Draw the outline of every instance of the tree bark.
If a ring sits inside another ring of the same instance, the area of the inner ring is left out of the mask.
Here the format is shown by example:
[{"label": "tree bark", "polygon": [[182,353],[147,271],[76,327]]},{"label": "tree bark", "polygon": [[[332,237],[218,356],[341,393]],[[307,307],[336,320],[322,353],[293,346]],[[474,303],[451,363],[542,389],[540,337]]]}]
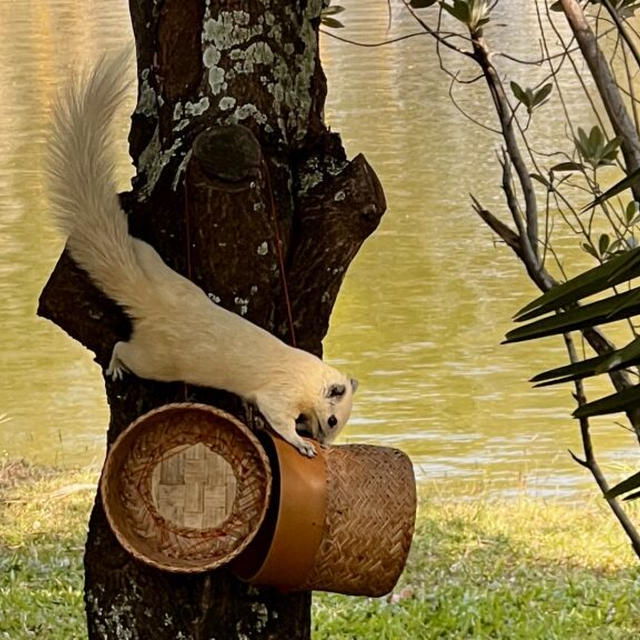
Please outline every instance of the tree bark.
[{"label": "tree bark", "polygon": [[[288,3],[181,0],[129,0],[137,48],[138,98],[129,140],[136,171],[132,192],[120,196],[133,234],[152,243],[170,266],[195,281],[214,301],[289,341],[291,337],[284,287],[286,280],[297,344],[319,355],[334,301],[348,265],[367,236],[375,229],[386,205],[378,179],[361,155],[347,163],[338,135],[328,132],[321,117],[327,87],[317,51],[321,0]],[[91,514],[85,556],[85,601],[90,639],[113,639],[308,638],[310,634],[310,594],[284,594],[268,588],[257,589],[240,582],[224,569],[192,577],[160,572],[136,561],[119,546],[107,523],[99,498]],[[119,308],[98,291],[64,253],[42,293],[38,313],[50,319],[95,353],[97,362],[105,368],[114,342],[128,337],[131,324]],[[105,381],[111,416],[107,437],[108,447],[131,420],[152,408],[173,401],[199,401],[222,407],[254,427],[253,418],[240,399],[222,391],[146,381],[129,375],[123,382]]]}]

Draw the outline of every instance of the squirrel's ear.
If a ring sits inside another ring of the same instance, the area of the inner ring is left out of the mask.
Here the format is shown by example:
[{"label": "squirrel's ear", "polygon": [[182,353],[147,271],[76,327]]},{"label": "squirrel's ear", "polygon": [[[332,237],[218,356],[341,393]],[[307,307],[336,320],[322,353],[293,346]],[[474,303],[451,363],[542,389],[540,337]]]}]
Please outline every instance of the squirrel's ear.
[{"label": "squirrel's ear", "polygon": [[352,392],[356,393],[354,392],[357,390],[358,386],[358,382],[356,379],[352,378],[351,377],[350,381],[352,389]]}]

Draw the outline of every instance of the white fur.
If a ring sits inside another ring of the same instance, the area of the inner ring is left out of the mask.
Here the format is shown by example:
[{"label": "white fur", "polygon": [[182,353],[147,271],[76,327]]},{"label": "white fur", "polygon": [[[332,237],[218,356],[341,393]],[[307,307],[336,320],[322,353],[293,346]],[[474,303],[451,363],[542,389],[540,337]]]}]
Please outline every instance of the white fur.
[{"label": "white fur", "polygon": [[321,442],[330,442],[344,425],[350,414],[356,383],[309,353],[288,346],[261,328],[213,303],[200,288],[168,267],[152,246],[129,235],[126,215],[120,208],[114,180],[109,129],[114,111],[126,93],[125,72],[128,55],[104,57],[85,79],[74,82],[61,97],[54,110],[47,173],[52,207],[57,224],[68,237],[67,247],[76,263],[85,270],[101,290],[123,307],[133,321],[133,331],[129,341],[116,343],[107,373],[116,378],[122,377],[124,368],[143,378],[161,381],[178,381],[227,390],[255,404],[274,430],[306,456],[314,456],[315,448],[296,433],[296,417],[304,415],[314,437]]}]

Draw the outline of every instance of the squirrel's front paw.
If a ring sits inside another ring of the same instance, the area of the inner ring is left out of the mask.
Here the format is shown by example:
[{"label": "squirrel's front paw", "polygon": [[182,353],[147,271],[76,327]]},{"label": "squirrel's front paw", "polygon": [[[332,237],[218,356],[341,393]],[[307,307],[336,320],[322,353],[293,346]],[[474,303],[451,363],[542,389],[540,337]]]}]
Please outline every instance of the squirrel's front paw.
[{"label": "squirrel's front paw", "polygon": [[316,456],[316,450],[313,444],[301,438],[292,445],[303,455],[307,457],[312,458]]}]

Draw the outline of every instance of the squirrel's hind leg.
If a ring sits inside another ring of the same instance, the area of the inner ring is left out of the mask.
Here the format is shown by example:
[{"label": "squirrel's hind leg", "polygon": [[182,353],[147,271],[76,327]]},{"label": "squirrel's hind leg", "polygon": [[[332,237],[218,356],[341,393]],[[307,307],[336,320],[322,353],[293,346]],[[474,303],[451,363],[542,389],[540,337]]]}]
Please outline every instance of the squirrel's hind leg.
[{"label": "squirrel's hind leg", "polygon": [[124,373],[128,371],[128,369],[122,360],[119,356],[127,347],[128,343],[119,340],[114,346],[109,365],[105,374],[113,380],[119,380],[124,377]]}]

